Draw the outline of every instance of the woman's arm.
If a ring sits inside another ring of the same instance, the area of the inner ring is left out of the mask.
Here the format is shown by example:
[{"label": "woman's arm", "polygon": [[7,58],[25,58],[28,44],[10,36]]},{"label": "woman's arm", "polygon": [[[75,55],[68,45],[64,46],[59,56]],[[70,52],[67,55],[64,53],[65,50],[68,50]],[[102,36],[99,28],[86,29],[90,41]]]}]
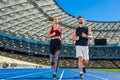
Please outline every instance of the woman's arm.
[{"label": "woman's arm", "polygon": [[46,36],[47,37],[49,38],[50,37],[55,35],[57,33],[53,32],[52,34],[50,33],[51,29],[51,26],[48,30],[48,32]]}]

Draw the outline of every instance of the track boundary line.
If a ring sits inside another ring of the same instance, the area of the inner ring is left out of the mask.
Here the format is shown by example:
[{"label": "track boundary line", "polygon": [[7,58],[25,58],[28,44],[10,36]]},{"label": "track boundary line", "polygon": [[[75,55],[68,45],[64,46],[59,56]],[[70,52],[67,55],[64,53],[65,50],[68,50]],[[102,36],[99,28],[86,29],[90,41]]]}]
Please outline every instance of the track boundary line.
[{"label": "track boundary line", "polygon": [[[87,75],[98,78],[104,80],[109,80],[109,79],[101,77],[94,75],[86,73],[85,74]],[[69,69],[69,70],[79,73],[78,71],[75,71],[71,69]]]},{"label": "track boundary line", "polygon": [[28,76],[35,74],[39,74],[49,72],[53,71],[51,70],[49,71],[41,71],[43,72],[32,73],[24,75],[16,76],[8,78],[6,79],[16,78]]},{"label": "track boundary line", "polygon": [[59,80],[62,80],[63,74],[64,74],[64,70],[63,70],[60,76]]},{"label": "track boundary line", "polygon": [[103,80],[109,80],[109,79],[98,76],[90,74],[87,73],[87,75],[91,76],[102,79]]}]

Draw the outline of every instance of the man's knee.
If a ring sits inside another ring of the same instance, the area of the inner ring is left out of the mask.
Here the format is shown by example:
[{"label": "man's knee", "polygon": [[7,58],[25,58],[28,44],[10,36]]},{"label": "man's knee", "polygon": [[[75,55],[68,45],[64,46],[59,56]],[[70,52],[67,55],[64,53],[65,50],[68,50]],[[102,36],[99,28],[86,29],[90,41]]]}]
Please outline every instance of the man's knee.
[{"label": "man's knee", "polygon": [[83,59],[81,55],[79,58],[78,56],[78,65],[81,65],[83,61]]},{"label": "man's knee", "polygon": [[86,66],[89,62],[89,60],[84,60],[84,64],[86,64]]}]

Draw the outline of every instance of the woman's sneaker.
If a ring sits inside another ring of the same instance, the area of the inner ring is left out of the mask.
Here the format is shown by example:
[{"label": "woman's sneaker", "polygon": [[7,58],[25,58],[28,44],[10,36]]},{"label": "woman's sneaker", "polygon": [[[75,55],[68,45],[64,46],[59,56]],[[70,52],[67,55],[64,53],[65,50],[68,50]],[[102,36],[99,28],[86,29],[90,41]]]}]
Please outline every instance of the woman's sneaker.
[{"label": "woman's sneaker", "polygon": [[57,77],[56,74],[53,74],[53,78],[56,78]]},{"label": "woman's sneaker", "polygon": [[80,73],[80,79],[83,79],[84,77],[83,73]]}]

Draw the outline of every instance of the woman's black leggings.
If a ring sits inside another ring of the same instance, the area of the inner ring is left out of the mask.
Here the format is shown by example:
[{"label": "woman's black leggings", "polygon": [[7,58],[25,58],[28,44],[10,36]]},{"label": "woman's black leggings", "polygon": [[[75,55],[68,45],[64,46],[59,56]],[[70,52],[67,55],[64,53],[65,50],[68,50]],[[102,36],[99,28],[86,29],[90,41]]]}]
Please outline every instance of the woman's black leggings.
[{"label": "woman's black leggings", "polygon": [[59,60],[59,56],[61,51],[61,40],[59,39],[52,39],[50,42],[50,49],[49,47],[50,53],[50,62],[53,63],[54,63],[54,72],[58,71],[57,70]]}]

